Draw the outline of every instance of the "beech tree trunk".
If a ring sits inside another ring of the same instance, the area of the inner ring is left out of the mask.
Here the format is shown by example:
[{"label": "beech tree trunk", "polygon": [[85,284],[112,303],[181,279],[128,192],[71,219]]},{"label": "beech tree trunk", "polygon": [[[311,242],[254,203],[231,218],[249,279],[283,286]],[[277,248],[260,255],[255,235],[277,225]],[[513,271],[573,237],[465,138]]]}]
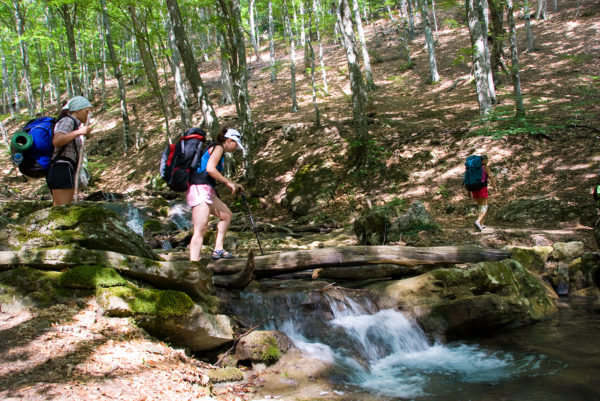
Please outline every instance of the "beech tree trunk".
[{"label": "beech tree trunk", "polygon": [[437,68],[437,63],[435,55],[435,45],[431,27],[431,23],[428,12],[428,8],[425,0],[418,0],[424,32],[425,32],[426,45],[428,50],[428,55],[430,70],[430,76],[429,83],[435,83],[439,82],[440,78]]},{"label": "beech tree trunk", "polygon": [[165,120],[166,136],[167,141],[170,142],[170,135],[169,120],[171,116],[170,110],[166,99],[160,85],[155,62],[149,50],[147,41],[143,31],[143,28],[138,19],[135,5],[129,4],[129,10],[133,25],[133,30],[136,40],[136,44],[141,57],[147,79],[156,98],[157,98],[162,109]]},{"label": "beech tree trunk", "polygon": [[352,96],[353,119],[355,134],[355,143],[350,153],[351,161],[355,169],[359,170],[367,165],[369,157],[369,139],[366,110],[366,105],[367,99],[366,90],[361,71],[359,66],[352,20],[348,0],[340,0],[338,18],[343,41],[346,52]]},{"label": "beech tree trunk", "polygon": [[288,9],[286,0],[284,0],[284,23],[286,30],[290,46],[290,56],[291,62],[290,66],[291,80],[291,93],[292,103],[291,112],[298,112],[298,106],[296,94],[296,74],[295,51],[295,39],[291,24],[289,17]]},{"label": "beech tree trunk", "polygon": [[[480,248],[475,246],[416,247],[394,246],[351,246],[349,247],[337,247],[285,252],[254,257],[254,271],[257,277],[268,277],[305,270],[323,268],[375,265],[391,265],[411,267],[466,263],[474,263],[484,261],[497,261],[507,259],[513,255],[511,251]],[[207,267],[216,274],[233,274],[242,271],[246,264],[246,259],[235,259],[211,261]]]},{"label": "beech tree trunk", "polygon": [[323,50],[320,31],[320,18],[319,13],[318,0],[313,0],[313,12],[315,16],[315,28],[319,49],[319,58],[321,71],[322,73],[323,91],[326,96],[329,94],[328,91],[327,77],[323,54]]},{"label": "beech tree trunk", "polygon": [[526,48],[527,52],[535,51],[534,39],[533,34],[531,28],[531,13],[529,8],[529,4],[528,0],[523,0],[523,12],[525,20],[525,28],[527,40],[527,44]]},{"label": "beech tree trunk", "polygon": [[13,0],[14,13],[16,24],[17,33],[19,36],[19,48],[21,53],[23,65],[23,79],[25,84],[27,101],[28,101],[28,108],[31,118],[35,114],[36,104],[35,96],[33,91],[31,78],[31,72],[28,54],[28,47],[26,42],[22,39],[25,33],[25,17],[21,8],[21,0]]},{"label": "beech tree trunk", "polygon": [[276,82],[277,76],[275,55],[274,46],[274,28],[272,0],[268,0],[268,23],[269,43],[270,65],[270,80],[272,83]]},{"label": "beech tree trunk", "polygon": [[491,35],[492,39],[491,50],[491,66],[494,84],[496,85],[499,81],[499,72],[502,62],[504,42],[503,14],[504,10],[504,0],[488,0],[491,17]]},{"label": "beech tree trunk", "polygon": [[76,22],[76,15],[77,5],[71,6],[67,4],[64,4],[57,10],[63,19],[65,26],[65,32],[67,39],[70,62],[69,68],[71,81],[72,89],[74,95],[82,95],[81,83],[78,74],[78,63],[76,51],[76,43],[74,33],[74,26]]},{"label": "beech tree trunk", "polygon": [[113,74],[116,78],[118,83],[121,115],[123,123],[123,144],[125,153],[128,149],[128,140],[130,133],[130,124],[127,107],[126,92],[123,76],[113,43],[109,17],[106,4],[106,0],[100,0],[102,10],[103,24],[103,28],[105,32],[105,39],[109,54],[109,61],[113,68]]},{"label": "beech tree trunk", "polygon": [[511,69],[511,74],[513,82],[516,113],[517,117],[523,117],[525,114],[520,80],[519,65],[518,50],[515,24],[514,19],[513,0],[506,0],[507,8],[507,23],[509,27],[510,35],[511,60],[512,64]]},{"label": "beech tree trunk", "polygon": [[487,115],[492,109],[495,99],[495,94],[490,93],[490,83],[488,79],[488,63],[486,59],[486,53],[487,31],[484,32],[483,27],[486,24],[480,20],[480,14],[478,10],[482,7],[481,0],[466,0],[466,9],[471,41],[473,48],[473,64],[480,114],[483,116]]},{"label": "beech tree trunk", "polygon": [[254,13],[254,6],[255,0],[249,0],[249,5],[248,9],[249,17],[249,29],[251,41],[256,57],[257,62],[261,61],[258,46],[256,31]]},{"label": "beech tree trunk", "polygon": [[370,91],[376,88],[373,79],[372,72],[370,63],[370,59],[363,29],[362,20],[358,4],[358,0],[353,0],[353,9],[354,15],[358,36],[360,41],[363,59],[363,65],[365,72],[366,91]]},{"label": "beech tree trunk", "polygon": [[200,107],[204,119],[203,123],[207,130],[215,137],[219,130],[220,126],[215,112],[204,88],[202,80],[198,71],[192,50],[183,23],[179,7],[177,0],[166,0],[167,8],[175,37],[176,44],[182,58],[187,79]]},{"label": "beech tree trunk", "polygon": [[309,50],[310,69],[312,92],[313,105],[315,112],[315,123],[316,127],[321,127],[320,115],[320,111],[318,107],[317,100],[317,92],[315,78],[315,54],[314,49],[312,45],[312,22],[313,18],[312,9],[308,8],[309,19],[308,26],[308,35],[306,39],[307,40],[306,44]]}]

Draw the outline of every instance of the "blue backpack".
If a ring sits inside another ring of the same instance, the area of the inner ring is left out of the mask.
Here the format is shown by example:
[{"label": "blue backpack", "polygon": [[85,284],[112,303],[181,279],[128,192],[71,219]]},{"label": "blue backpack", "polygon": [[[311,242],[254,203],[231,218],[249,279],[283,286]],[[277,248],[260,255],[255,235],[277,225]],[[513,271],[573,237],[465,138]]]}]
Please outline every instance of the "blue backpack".
[{"label": "blue backpack", "polygon": [[463,184],[468,191],[476,191],[486,186],[488,182],[482,181],[483,170],[482,163],[482,157],[478,155],[472,155],[466,158],[465,166],[466,170],[465,171]]}]

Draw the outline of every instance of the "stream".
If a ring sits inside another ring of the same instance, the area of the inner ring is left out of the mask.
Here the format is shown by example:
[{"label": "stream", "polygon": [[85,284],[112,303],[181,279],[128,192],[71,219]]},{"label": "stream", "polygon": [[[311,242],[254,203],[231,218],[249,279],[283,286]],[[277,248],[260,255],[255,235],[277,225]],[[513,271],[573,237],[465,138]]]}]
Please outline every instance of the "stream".
[{"label": "stream", "polygon": [[238,316],[253,316],[255,325],[263,322],[262,329],[279,329],[286,333],[296,347],[308,356],[326,361],[335,367],[328,379],[336,394],[346,394],[340,399],[365,400],[510,400],[514,401],[551,400],[600,400],[600,343],[596,340],[600,329],[600,304],[580,299],[565,300],[554,319],[524,327],[442,344],[431,341],[421,329],[401,313],[393,310],[377,310],[367,299],[331,298],[325,295],[320,307],[307,307],[307,293],[282,292],[273,294],[270,290],[269,294],[243,293],[239,304],[233,307]]}]

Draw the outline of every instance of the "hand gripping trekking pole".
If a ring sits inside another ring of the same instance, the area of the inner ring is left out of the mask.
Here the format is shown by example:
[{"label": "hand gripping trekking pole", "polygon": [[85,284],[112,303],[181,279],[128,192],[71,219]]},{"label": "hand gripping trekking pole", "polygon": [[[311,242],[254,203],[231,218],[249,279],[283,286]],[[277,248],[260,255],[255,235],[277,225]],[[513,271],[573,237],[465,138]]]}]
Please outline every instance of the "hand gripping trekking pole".
[{"label": "hand gripping trekking pole", "polygon": [[264,255],[260,242],[254,222],[248,205],[246,199],[244,192],[239,193],[241,194],[242,200],[247,210],[251,224],[253,230],[256,237],[257,241],[261,254],[262,255]]}]

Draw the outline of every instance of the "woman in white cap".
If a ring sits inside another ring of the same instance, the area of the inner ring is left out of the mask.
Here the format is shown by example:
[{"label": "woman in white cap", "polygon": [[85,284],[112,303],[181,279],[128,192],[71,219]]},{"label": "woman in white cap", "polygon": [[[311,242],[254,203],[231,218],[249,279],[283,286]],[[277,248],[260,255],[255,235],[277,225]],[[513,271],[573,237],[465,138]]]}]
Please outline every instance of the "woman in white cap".
[{"label": "woman in white cap", "polygon": [[217,225],[216,243],[212,255],[212,259],[229,258],[235,257],[223,248],[224,239],[232,218],[232,212],[219,198],[215,190],[217,181],[225,184],[233,194],[243,190],[242,186],[226,178],[222,173],[224,169],[224,152],[231,153],[239,149],[245,154],[244,148],[241,141],[241,134],[233,128],[222,128],[218,133],[215,143],[208,147],[202,156],[196,172],[192,175],[190,188],[186,192],[186,202],[192,209],[192,219],[194,230],[190,245],[190,261],[199,261],[204,238],[208,225],[209,219],[211,214],[220,219]]},{"label": "woman in white cap", "polygon": [[52,194],[54,205],[62,205],[72,203],[74,197],[76,184],[75,183],[77,166],[83,150],[83,141],[82,136],[88,137],[92,130],[87,123],[91,117],[91,110],[92,106],[88,100],[82,96],[75,96],[67,102],[59,114],[55,125],[53,138],[54,152],[46,180]]}]

